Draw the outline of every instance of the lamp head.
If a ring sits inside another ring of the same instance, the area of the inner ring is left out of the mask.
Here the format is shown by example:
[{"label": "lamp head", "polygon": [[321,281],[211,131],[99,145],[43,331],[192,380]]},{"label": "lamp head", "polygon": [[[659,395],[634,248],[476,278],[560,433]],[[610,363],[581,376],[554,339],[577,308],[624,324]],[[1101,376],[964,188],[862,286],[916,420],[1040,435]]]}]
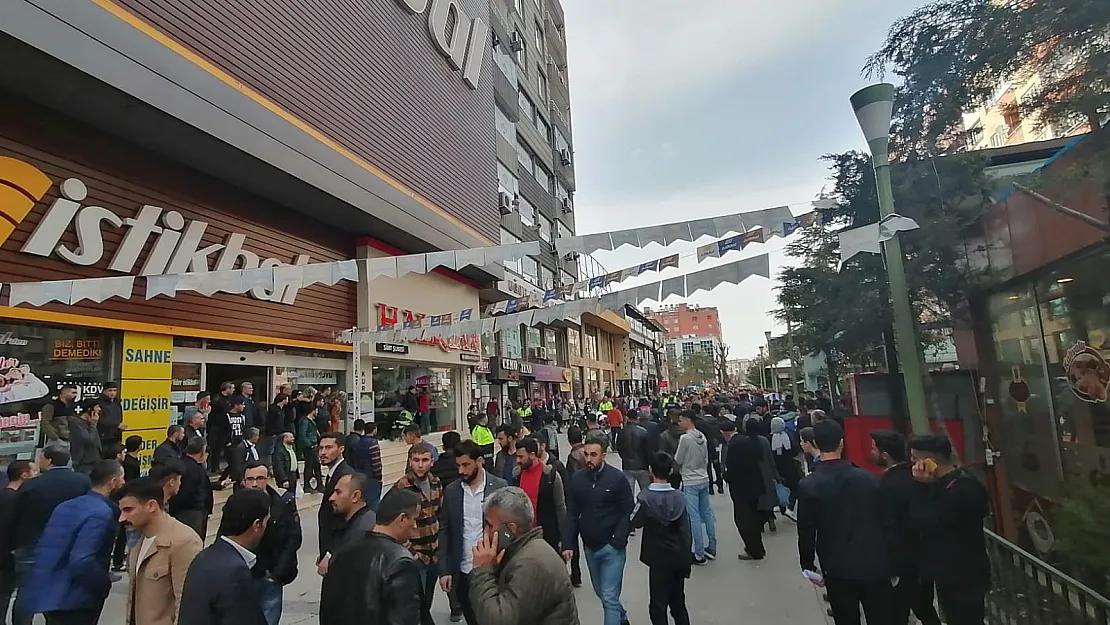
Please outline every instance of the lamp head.
[{"label": "lamp head", "polygon": [[890,127],[893,110],[895,88],[893,84],[887,83],[880,83],[863,88],[851,96],[850,100],[856,117],[873,156],[886,155],[889,143]]}]

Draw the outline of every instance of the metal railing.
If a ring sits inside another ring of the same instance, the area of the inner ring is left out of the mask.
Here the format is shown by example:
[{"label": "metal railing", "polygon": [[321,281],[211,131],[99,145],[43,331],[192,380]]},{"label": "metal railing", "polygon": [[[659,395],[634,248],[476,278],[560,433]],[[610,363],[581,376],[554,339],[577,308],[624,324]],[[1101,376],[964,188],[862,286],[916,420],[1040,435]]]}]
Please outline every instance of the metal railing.
[{"label": "metal railing", "polygon": [[984,530],[991,564],[992,584],[986,602],[988,625],[1110,625],[1110,600],[1030,553],[988,530]]}]

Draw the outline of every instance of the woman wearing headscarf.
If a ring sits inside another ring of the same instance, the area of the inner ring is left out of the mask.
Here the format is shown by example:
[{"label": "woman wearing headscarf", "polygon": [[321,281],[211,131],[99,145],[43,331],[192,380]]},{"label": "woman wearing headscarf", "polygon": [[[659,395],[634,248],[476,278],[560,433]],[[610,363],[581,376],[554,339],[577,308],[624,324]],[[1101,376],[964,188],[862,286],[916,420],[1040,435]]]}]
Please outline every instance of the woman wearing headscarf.
[{"label": "woman wearing headscarf", "polygon": [[768,525],[771,532],[777,531],[774,510],[778,503],[778,497],[773,484],[779,479],[769,440],[763,433],[767,431],[760,417],[753,416],[744,423],[745,435],[756,441],[761,449],[760,470],[764,486],[764,492],[759,498],[757,508],[762,517],[761,529],[764,524]]},{"label": "woman wearing headscarf", "polygon": [[796,499],[796,490],[801,477],[799,464],[796,459],[800,450],[800,445],[794,435],[786,429],[785,419],[778,417],[773,417],[770,425],[771,433],[770,446],[775,467],[782,484],[790,491],[789,506],[782,509],[783,514],[788,516],[792,514],[791,510]]}]

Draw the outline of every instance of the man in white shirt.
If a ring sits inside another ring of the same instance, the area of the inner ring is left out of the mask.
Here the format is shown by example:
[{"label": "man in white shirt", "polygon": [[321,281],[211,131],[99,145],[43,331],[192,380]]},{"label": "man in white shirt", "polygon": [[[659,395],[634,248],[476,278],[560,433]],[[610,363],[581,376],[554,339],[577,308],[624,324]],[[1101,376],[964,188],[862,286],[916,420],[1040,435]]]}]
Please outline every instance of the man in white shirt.
[{"label": "man in white shirt", "polygon": [[251,549],[256,549],[266,530],[270,513],[270,498],[264,490],[249,488],[234,493],[225,504],[217,540],[194,558],[185,579],[178,623],[234,623],[238,625],[267,625],[250,571],[257,559]]},{"label": "man in white shirt", "polygon": [[462,616],[468,625],[477,625],[470,601],[468,576],[473,568],[473,549],[483,535],[483,505],[486,498],[493,492],[506,486],[505,481],[486,472],[481,450],[472,440],[465,440],[455,448],[455,458],[460,478],[446,487],[440,515],[440,554],[439,558],[440,576],[439,583],[445,593],[453,588],[460,604],[462,614],[452,614],[451,622],[458,622]]}]

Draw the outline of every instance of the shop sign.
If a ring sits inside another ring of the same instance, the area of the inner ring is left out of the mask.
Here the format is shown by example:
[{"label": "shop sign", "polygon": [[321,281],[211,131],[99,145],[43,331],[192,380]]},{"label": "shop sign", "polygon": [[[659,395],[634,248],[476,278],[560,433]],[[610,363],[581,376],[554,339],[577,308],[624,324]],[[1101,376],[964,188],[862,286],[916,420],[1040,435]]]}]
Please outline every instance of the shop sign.
[{"label": "shop sign", "polygon": [[160,427],[163,431],[170,425],[171,389],[171,380],[144,380],[126,379],[121,382],[120,397],[124,423],[128,426],[129,430],[142,430]]},{"label": "shop sign", "polygon": [[1068,383],[1074,395],[1083,401],[1091,403],[1099,403],[1107,401],[1108,391],[1110,387],[1110,365],[1099,351],[1089,346],[1085,341],[1078,340],[1068,351],[1062,363],[1067,376]]},{"label": "shop sign", "polygon": [[480,358],[478,363],[474,367],[474,372],[482,374],[490,374],[490,361],[485,358]]},{"label": "shop sign", "polygon": [[414,14],[428,13],[427,24],[429,35],[436,49],[445,57],[453,69],[462,71],[464,82],[472,89],[477,88],[489,36],[489,28],[478,18],[472,19],[463,12],[457,0],[398,0],[400,6]]},{"label": "shop sign", "polygon": [[18,413],[11,416],[0,417],[0,458],[33,459],[39,436],[41,420],[37,415],[33,417],[27,413]]},{"label": "shop sign", "polygon": [[403,355],[409,353],[409,348],[407,345],[387,343],[375,343],[375,352],[394,354],[399,354]]},{"label": "shop sign", "polygon": [[16,337],[10,332],[3,333],[0,333],[0,346],[26,346],[30,343],[28,340]]},{"label": "shop sign", "polygon": [[520,374],[519,369],[520,365],[516,360],[504,358],[498,358],[493,361],[493,367],[492,376],[494,379],[513,380],[518,380]]},{"label": "shop sign", "polygon": [[532,363],[523,362],[519,362],[519,371],[520,375],[534,376],[534,369]]},{"label": "shop sign", "polygon": [[480,335],[470,335],[467,336],[420,338],[412,339],[408,342],[417,344],[438,346],[442,351],[449,352],[456,351],[481,353],[481,339]]},{"label": "shop sign", "polygon": [[529,375],[533,375],[538,382],[562,383],[570,382],[571,377],[571,373],[569,369],[549,365],[529,364],[532,371]]},{"label": "shop sign", "polygon": [[136,379],[159,380],[172,378],[172,361],[173,341],[172,336],[133,332],[125,332],[123,342],[122,379]]},{"label": "shop sign", "polygon": [[481,356],[475,354],[467,353],[461,353],[460,356],[460,360],[464,362],[479,362],[482,360]]},{"label": "shop sign", "polygon": [[[380,302],[375,305],[378,312],[379,328],[389,328],[400,323],[404,328],[422,327],[427,318],[427,314],[393,306]],[[409,343],[438,346],[442,350],[446,352],[456,351],[481,353],[481,339],[480,335],[424,338],[410,339]]]},{"label": "shop sign", "polygon": [[[230,233],[219,243],[208,243],[204,240],[209,224],[203,221],[186,219],[179,211],[144,204],[134,216],[121,217],[117,210],[95,205],[81,206],[89,194],[85,182],[76,178],[68,178],[59,185],[59,197],[51,204],[20,251],[25,254],[49,258],[53,256],[76,266],[95,266],[108,254],[106,238],[114,239],[122,232],[122,238],[112,254],[108,269],[116,273],[133,274],[140,259],[144,261],[137,274],[144,276],[281,266],[287,264],[276,258],[263,258],[245,248],[246,234]],[[49,189],[49,178],[29,164],[17,162],[0,170],[0,176],[11,179],[13,168],[21,179],[12,181],[34,202],[40,201]],[[294,303],[298,288],[292,287],[271,291],[259,287],[252,290],[251,295],[257,299],[288,304]],[[63,235],[72,228],[80,244],[72,247],[62,242]],[[30,203],[16,215],[9,214],[17,223],[27,217],[34,203]],[[308,264],[310,256],[303,254],[293,260],[296,265]],[[0,159],[0,167],[4,164],[15,159]]]},{"label": "shop sign", "polygon": [[100,360],[103,355],[100,338],[88,338],[86,339],[59,339],[54,341],[51,360]]}]

